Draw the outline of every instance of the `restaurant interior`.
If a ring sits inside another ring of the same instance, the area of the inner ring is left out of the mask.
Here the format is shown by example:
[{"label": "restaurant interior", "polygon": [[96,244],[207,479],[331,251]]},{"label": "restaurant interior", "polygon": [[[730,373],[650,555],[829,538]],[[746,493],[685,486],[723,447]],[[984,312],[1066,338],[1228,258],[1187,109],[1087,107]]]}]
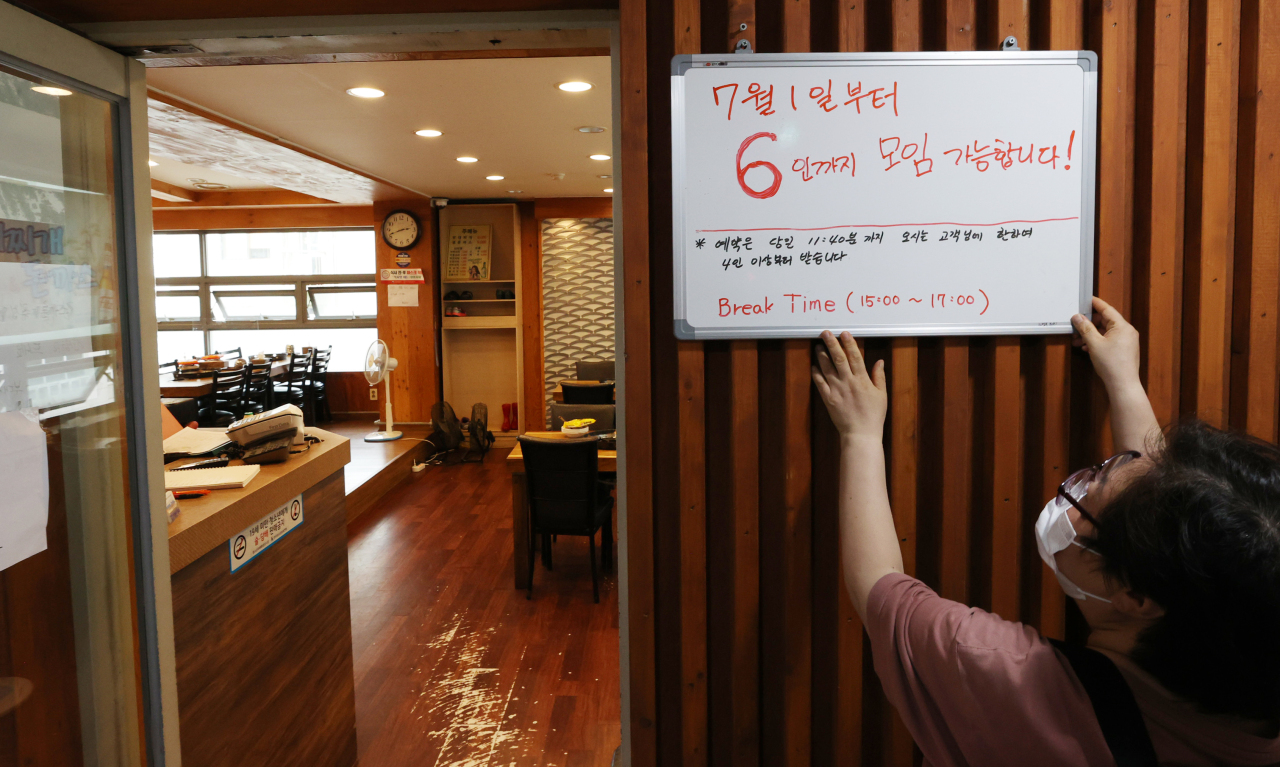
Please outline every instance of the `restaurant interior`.
[{"label": "restaurant interior", "polygon": [[[294,57],[144,55],[157,366],[143,372],[147,406],[162,415],[172,614],[175,698],[184,764],[606,764],[621,745],[616,520],[617,456],[613,223],[614,87],[607,29],[518,33],[469,31],[495,50]],[[38,110],[61,98],[62,120],[81,95],[4,71],[0,110]],[[57,712],[46,677],[27,671],[29,677],[0,675],[0,711]],[[67,393],[31,379],[32,406],[45,412]],[[75,735],[48,763],[77,763],[90,748]],[[7,179],[25,173],[13,147],[0,155]],[[52,548],[69,545],[50,527]],[[109,748],[142,748],[128,737]],[[255,743],[247,763],[238,748]]]}]

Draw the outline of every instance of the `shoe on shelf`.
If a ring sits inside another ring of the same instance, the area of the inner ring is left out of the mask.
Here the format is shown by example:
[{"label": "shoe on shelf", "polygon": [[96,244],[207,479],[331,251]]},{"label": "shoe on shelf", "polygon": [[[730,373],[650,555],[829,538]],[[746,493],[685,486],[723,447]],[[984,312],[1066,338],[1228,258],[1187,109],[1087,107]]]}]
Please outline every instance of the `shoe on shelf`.
[{"label": "shoe on shelf", "polygon": [[473,300],[473,296],[472,292],[468,290],[463,290],[460,294],[457,299],[466,301]]},{"label": "shoe on shelf", "polygon": [[518,402],[514,403],[511,403],[511,430],[515,431],[519,431],[519,417]]},{"label": "shoe on shelf", "polygon": [[443,300],[448,301],[455,300],[459,300],[459,296],[456,291],[450,290],[443,295]]},{"label": "shoe on shelf", "polygon": [[503,416],[502,431],[506,432],[512,430],[511,421],[511,405],[505,402],[502,406]]}]

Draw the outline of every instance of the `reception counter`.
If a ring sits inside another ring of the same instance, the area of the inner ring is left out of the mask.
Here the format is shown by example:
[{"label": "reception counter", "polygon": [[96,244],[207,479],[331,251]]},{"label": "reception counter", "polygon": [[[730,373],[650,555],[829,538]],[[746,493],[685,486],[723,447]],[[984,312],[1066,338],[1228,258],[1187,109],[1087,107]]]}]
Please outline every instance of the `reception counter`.
[{"label": "reception counter", "polygon": [[[246,765],[349,767],[356,762],[354,691],[343,468],[351,459],[348,439],[313,427],[308,431],[323,441],[282,464],[266,465],[245,489],[214,491],[202,499],[181,501],[181,513],[169,527],[170,558],[182,760],[184,767],[242,767]],[[254,553],[252,528],[271,516],[273,529],[288,531]]]}]

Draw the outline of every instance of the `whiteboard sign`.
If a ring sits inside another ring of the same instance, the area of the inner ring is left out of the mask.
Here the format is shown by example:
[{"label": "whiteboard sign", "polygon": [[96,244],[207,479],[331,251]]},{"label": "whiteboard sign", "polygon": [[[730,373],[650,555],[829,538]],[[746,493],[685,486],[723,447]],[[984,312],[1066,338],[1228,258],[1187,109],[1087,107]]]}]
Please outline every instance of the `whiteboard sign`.
[{"label": "whiteboard sign", "polygon": [[674,284],[675,333],[681,339],[813,337],[826,328],[862,336],[1069,333],[1072,314],[1088,311],[1092,284],[1097,65],[1095,53],[1074,51],[1005,53],[748,54],[677,56],[672,64]]}]

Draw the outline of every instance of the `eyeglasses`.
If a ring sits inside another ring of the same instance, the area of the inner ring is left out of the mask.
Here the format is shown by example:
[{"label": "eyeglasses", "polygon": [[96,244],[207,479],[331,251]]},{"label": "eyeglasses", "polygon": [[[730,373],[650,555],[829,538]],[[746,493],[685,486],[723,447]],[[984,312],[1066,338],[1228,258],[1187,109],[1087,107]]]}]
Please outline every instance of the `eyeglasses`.
[{"label": "eyeglasses", "polygon": [[1058,495],[1062,497],[1081,513],[1083,517],[1096,527],[1098,523],[1095,517],[1083,507],[1082,502],[1093,482],[1104,483],[1114,470],[1131,462],[1141,456],[1141,452],[1129,450],[1119,453],[1097,465],[1074,472],[1059,486]]}]

